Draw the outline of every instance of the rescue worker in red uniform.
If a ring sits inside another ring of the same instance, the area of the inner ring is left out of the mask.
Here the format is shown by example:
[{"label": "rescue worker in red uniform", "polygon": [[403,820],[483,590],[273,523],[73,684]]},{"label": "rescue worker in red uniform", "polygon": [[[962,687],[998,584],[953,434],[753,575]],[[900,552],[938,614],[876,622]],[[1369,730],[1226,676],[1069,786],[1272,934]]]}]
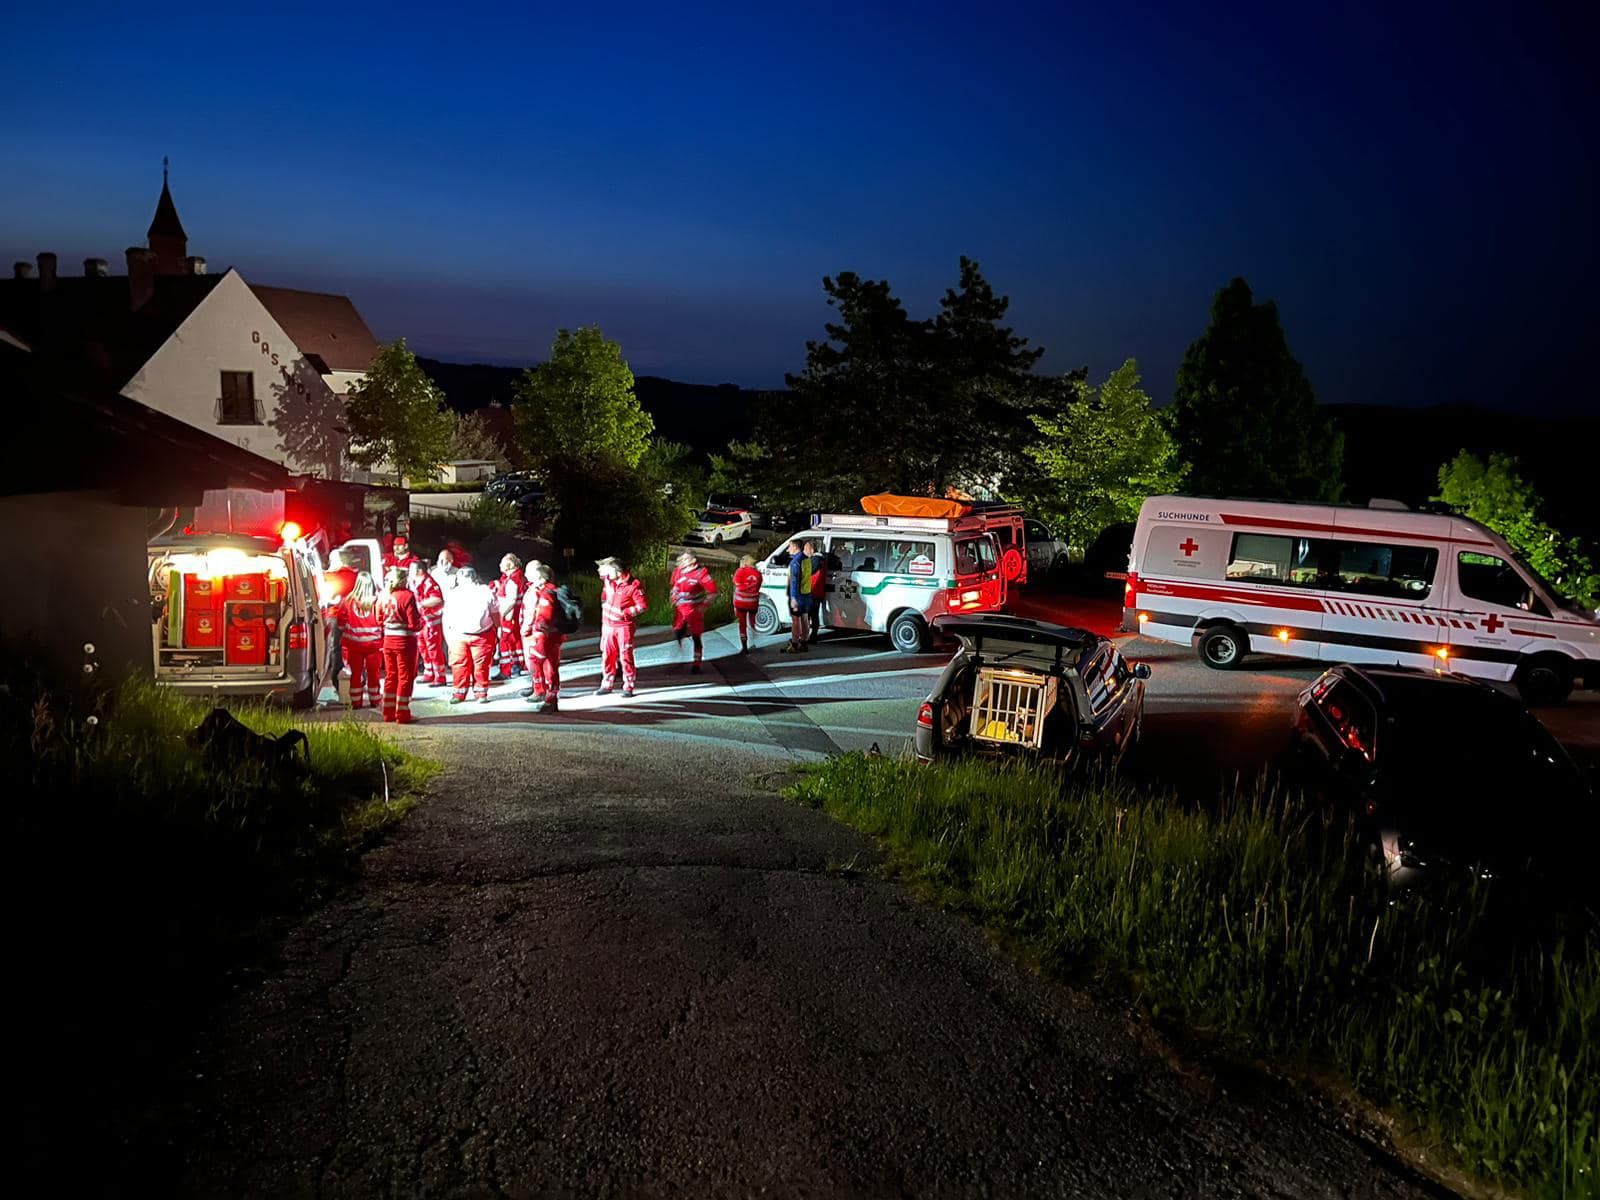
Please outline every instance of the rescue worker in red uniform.
[{"label": "rescue worker in red uniform", "polygon": [[420,642],[420,678],[426,685],[441,686],[449,682],[444,647],[443,624],[444,595],[441,585],[424,563],[419,561],[410,571],[410,584],[424,622]]},{"label": "rescue worker in red uniform", "polygon": [[379,613],[376,585],[368,572],[360,572],[352,589],[339,608],[338,623],[344,656],[350,667],[350,708],[379,707],[382,694],[382,619]]},{"label": "rescue worker in red uniform", "polygon": [[601,615],[602,679],[594,694],[603,695],[611,693],[620,668],[624,697],[633,697],[637,681],[635,658],[635,629],[638,618],[646,611],[648,604],[641,582],[614,556],[597,561],[597,570],[602,580]]},{"label": "rescue worker in red uniform", "polygon": [[390,552],[384,555],[382,562],[385,578],[387,579],[389,570],[399,568],[403,573],[408,571],[413,563],[419,561],[410,549],[406,535],[396,535],[393,540]]},{"label": "rescue worker in red uniform", "polygon": [[407,573],[397,568],[391,570],[385,578],[389,593],[378,602],[383,624],[382,656],[384,673],[383,721],[403,724],[412,722],[411,701],[416,672],[418,639],[423,627],[423,619],[415,596],[408,586]]},{"label": "rescue worker in red uniform", "polygon": [[685,551],[680,555],[670,580],[671,599],[676,613],[673,628],[676,642],[681,646],[684,636],[690,636],[693,646],[693,659],[690,670],[696,674],[700,673],[703,656],[703,637],[705,626],[705,612],[711,596],[717,589],[717,585],[707,569],[700,564],[693,552]]},{"label": "rescue worker in red uniform", "polygon": [[500,562],[502,574],[493,586],[494,595],[499,614],[497,653],[499,665],[498,679],[507,680],[523,670],[522,608],[524,595],[529,589],[529,582],[519,556],[507,553]]},{"label": "rescue worker in red uniform", "polygon": [[740,565],[733,575],[733,606],[736,616],[741,645],[740,654],[749,654],[749,638],[754,635],[755,621],[763,579],[753,556],[746,554],[740,559]]},{"label": "rescue worker in red uniform", "polygon": [[558,602],[556,585],[552,582],[550,568],[543,563],[531,562],[528,571],[529,589],[523,602],[521,633],[526,652],[531,685],[528,694],[534,712],[557,712],[559,707],[559,677],[560,655],[564,637],[556,625]]}]

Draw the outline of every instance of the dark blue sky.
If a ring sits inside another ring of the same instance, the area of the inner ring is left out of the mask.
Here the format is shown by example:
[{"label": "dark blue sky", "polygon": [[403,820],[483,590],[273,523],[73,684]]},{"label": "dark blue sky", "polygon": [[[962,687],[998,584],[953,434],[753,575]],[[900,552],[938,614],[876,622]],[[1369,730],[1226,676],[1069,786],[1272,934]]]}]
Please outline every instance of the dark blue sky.
[{"label": "dark blue sky", "polygon": [[1144,365],[1148,390],[1164,403],[1184,348],[1205,326],[1210,295],[1236,273],[1280,305],[1290,340],[1323,400],[1411,404],[1467,400],[1553,411],[1592,410],[1598,156],[1594,6],[1383,6],[1311,13],[1308,6],[978,4],[941,5],[568,5],[267,8],[32,4],[11,12],[0,92],[6,182],[0,237],[5,262],[51,248],[68,268],[143,241],[166,153],[192,251],[260,282],[348,291],[381,338],[405,334],[419,351],[454,358],[523,363],[543,356],[556,326],[599,321],[640,371],[695,381],[777,385],[827,318],[819,278],[846,268],[891,280],[913,313],[929,313],[965,252],[1012,298],[1015,327],[1048,349],[1048,370],[1087,363],[1098,377],[1130,354]]}]

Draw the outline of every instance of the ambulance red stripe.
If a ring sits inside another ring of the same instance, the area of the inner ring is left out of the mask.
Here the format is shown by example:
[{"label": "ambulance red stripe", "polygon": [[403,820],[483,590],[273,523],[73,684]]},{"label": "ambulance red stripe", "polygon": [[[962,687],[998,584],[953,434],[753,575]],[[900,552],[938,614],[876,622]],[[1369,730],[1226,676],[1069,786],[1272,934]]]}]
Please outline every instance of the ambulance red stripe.
[{"label": "ambulance red stripe", "polygon": [[1224,524],[1248,527],[1310,531],[1351,536],[1399,539],[1438,543],[1447,541],[1465,545],[1493,546],[1489,541],[1456,537],[1447,538],[1431,533],[1416,533],[1401,530],[1340,525],[1298,519],[1294,520],[1223,513],[1219,516]]}]

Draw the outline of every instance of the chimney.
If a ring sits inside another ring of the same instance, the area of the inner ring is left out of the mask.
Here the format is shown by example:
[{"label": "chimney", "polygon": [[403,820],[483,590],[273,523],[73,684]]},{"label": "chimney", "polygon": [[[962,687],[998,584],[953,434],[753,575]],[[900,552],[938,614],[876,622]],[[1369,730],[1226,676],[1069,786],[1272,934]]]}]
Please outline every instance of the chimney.
[{"label": "chimney", "polygon": [[16,261],[13,267],[13,278],[19,280],[32,278],[34,271],[34,264],[24,261]]},{"label": "chimney", "polygon": [[92,257],[84,259],[84,276],[89,277],[105,277],[109,274],[107,260],[103,258]]},{"label": "chimney", "polygon": [[207,274],[207,264],[205,258],[197,256],[189,256],[185,258],[186,273],[190,275],[202,276]]},{"label": "chimney", "polygon": [[157,256],[155,252],[144,247],[129,247],[125,252],[127,261],[131,308],[136,311],[143,307],[152,297],[155,286]]},{"label": "chimney", "polygon": [[50,252],[42,252],[37,255],[37,263],[39,275],[43,288],[48,289],[54,285],[57,274],[57,254]]}]

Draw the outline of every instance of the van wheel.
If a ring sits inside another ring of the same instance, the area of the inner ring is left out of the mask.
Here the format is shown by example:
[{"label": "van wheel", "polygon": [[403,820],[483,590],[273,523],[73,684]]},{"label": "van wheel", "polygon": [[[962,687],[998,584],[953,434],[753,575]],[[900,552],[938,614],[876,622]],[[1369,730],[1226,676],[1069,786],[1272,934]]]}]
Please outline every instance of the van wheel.
[{"label": "van wheel", "polygon": [[290,704],[291,709],[295,711],[308,711],[315,707],[317,691],[317,684],[315,680],[298,691],[291,697]]},{"label": "van wheel", "polygon": [[1524,701],[1531,705],[1559,705],[1569,697],[1573,684],[1573,668],[1569,661],[1558,655],[1542,655],[1531,658],[1518,667],[1514,677],[1517,688]]},{"label": "van wheel", "polygon": [[778,611],[774,603],[766,597],[762,597],[759,601],[754,620],[755,633],[762,636],[769,636],[778,632],[780,624]]},{"label": "van wheel", "polygon": [[891,622],[888,631],[890,640],[895,649],[903,653],[918,653],[926,648],[928,633],[927,625],[920,616],[913,613],[902,613]]},{"label": "van wheel", "polygon": [[1199,642],[1198,651],[1201,660],[1209,667],[1220,670],[1234,669],[1239,666],[1248,650],[1248,640],[1243,631],[1232,625],[1217,625],[1206,631]]}]

